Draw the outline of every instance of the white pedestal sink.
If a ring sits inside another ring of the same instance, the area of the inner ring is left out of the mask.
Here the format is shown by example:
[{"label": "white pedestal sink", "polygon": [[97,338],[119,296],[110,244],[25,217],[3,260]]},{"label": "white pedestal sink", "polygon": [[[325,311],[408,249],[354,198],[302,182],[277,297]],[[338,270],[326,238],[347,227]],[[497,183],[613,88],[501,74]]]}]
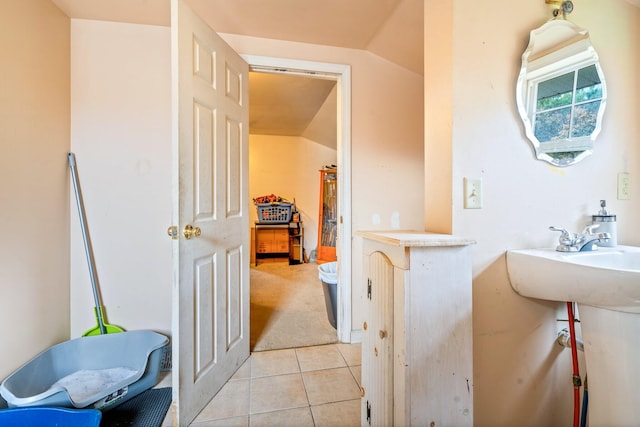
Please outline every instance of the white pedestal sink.
[{"label": "white pedestal sink", "polygon": [[519,294],[526,297],[565,302],[574,300],[578,305],[584,346],[589,395],[589,423],[590,427],[609,426],[640,426],[640,247],[617,246],[613,248],[601,248],[592,252],[558,252],[553,249],[531,249],[507,251],[507,269],[512,288]]}]

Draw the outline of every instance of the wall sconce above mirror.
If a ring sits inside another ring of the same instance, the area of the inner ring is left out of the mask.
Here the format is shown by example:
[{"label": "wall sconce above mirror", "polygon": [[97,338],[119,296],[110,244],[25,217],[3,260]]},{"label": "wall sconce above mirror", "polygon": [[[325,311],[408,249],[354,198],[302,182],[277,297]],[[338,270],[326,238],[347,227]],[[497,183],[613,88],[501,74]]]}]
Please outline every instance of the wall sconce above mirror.
[{"label": "wall sconce above mirror", "polygon": [[569,166],[592,154],[596,138],[600,131],[606,103],[606,89],[605,80],[598,60],[598,56],[590,41],[588,31],[566,20],[555,19],[530,32],[530,42],[522,57],[522,65],[516,85],[516,99],[519,114],[523,122],[526,135],[534,148],[537,158],[558,166]]}]

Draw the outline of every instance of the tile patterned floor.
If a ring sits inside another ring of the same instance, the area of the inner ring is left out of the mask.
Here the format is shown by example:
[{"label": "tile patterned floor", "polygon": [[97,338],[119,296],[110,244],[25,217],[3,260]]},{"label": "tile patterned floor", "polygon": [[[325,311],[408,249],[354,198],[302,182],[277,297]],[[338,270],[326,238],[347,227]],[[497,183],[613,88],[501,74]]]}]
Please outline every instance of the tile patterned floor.
[{"label": "tile patterned floor", "polygon": [[360,349],[360,344],[339,344],[327,345],[251,353],[250,357],[192,423],[193,427],[241,426],[246,427],[271,426],[324,427],[360,426]]}]

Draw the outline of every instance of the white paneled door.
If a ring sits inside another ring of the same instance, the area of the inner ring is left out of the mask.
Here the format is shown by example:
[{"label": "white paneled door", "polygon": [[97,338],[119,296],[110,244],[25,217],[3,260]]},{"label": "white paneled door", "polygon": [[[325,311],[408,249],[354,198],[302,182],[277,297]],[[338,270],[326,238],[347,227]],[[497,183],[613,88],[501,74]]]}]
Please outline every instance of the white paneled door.
[{"label": "white paneled door", "polygon": [[174,260],[173,361],[174,425],[186,426],[190,423],[249,356],[249,239],[248,204],[248,64],[235,52],[181,0],[172,0],[172,41],[174,194],[173,224],[178,227],[174,244]]}]

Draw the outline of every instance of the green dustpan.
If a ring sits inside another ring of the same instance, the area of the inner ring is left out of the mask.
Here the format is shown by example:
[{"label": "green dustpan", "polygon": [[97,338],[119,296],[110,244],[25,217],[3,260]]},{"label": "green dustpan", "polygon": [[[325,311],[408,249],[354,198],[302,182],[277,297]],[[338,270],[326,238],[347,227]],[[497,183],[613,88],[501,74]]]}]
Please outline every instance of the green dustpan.
[{"label": "green dustpan", "polygon": [[105,323],[103,309],[98,288],[98,280],[86,219],[86,215],[84,207],[80,185],[76,166],[76,162],[74,153],[68,153],[68,159],[74,188],[81,226],[90,275],[95,306],[94,311],[97,323],[95,327],[86,331],[82,336],[88,336],[124,332],[123,328]]},{"label": "green dustpan", "polygon": [[96,317],[96,326],[84,332],[82,336],[84,337],[97,335],[117,333],[126,331],[124,329],[118,326],[108,324],[104,322],[104,318],[103,307],[101,306],[98,308],[94,308],[94,312]]}]

